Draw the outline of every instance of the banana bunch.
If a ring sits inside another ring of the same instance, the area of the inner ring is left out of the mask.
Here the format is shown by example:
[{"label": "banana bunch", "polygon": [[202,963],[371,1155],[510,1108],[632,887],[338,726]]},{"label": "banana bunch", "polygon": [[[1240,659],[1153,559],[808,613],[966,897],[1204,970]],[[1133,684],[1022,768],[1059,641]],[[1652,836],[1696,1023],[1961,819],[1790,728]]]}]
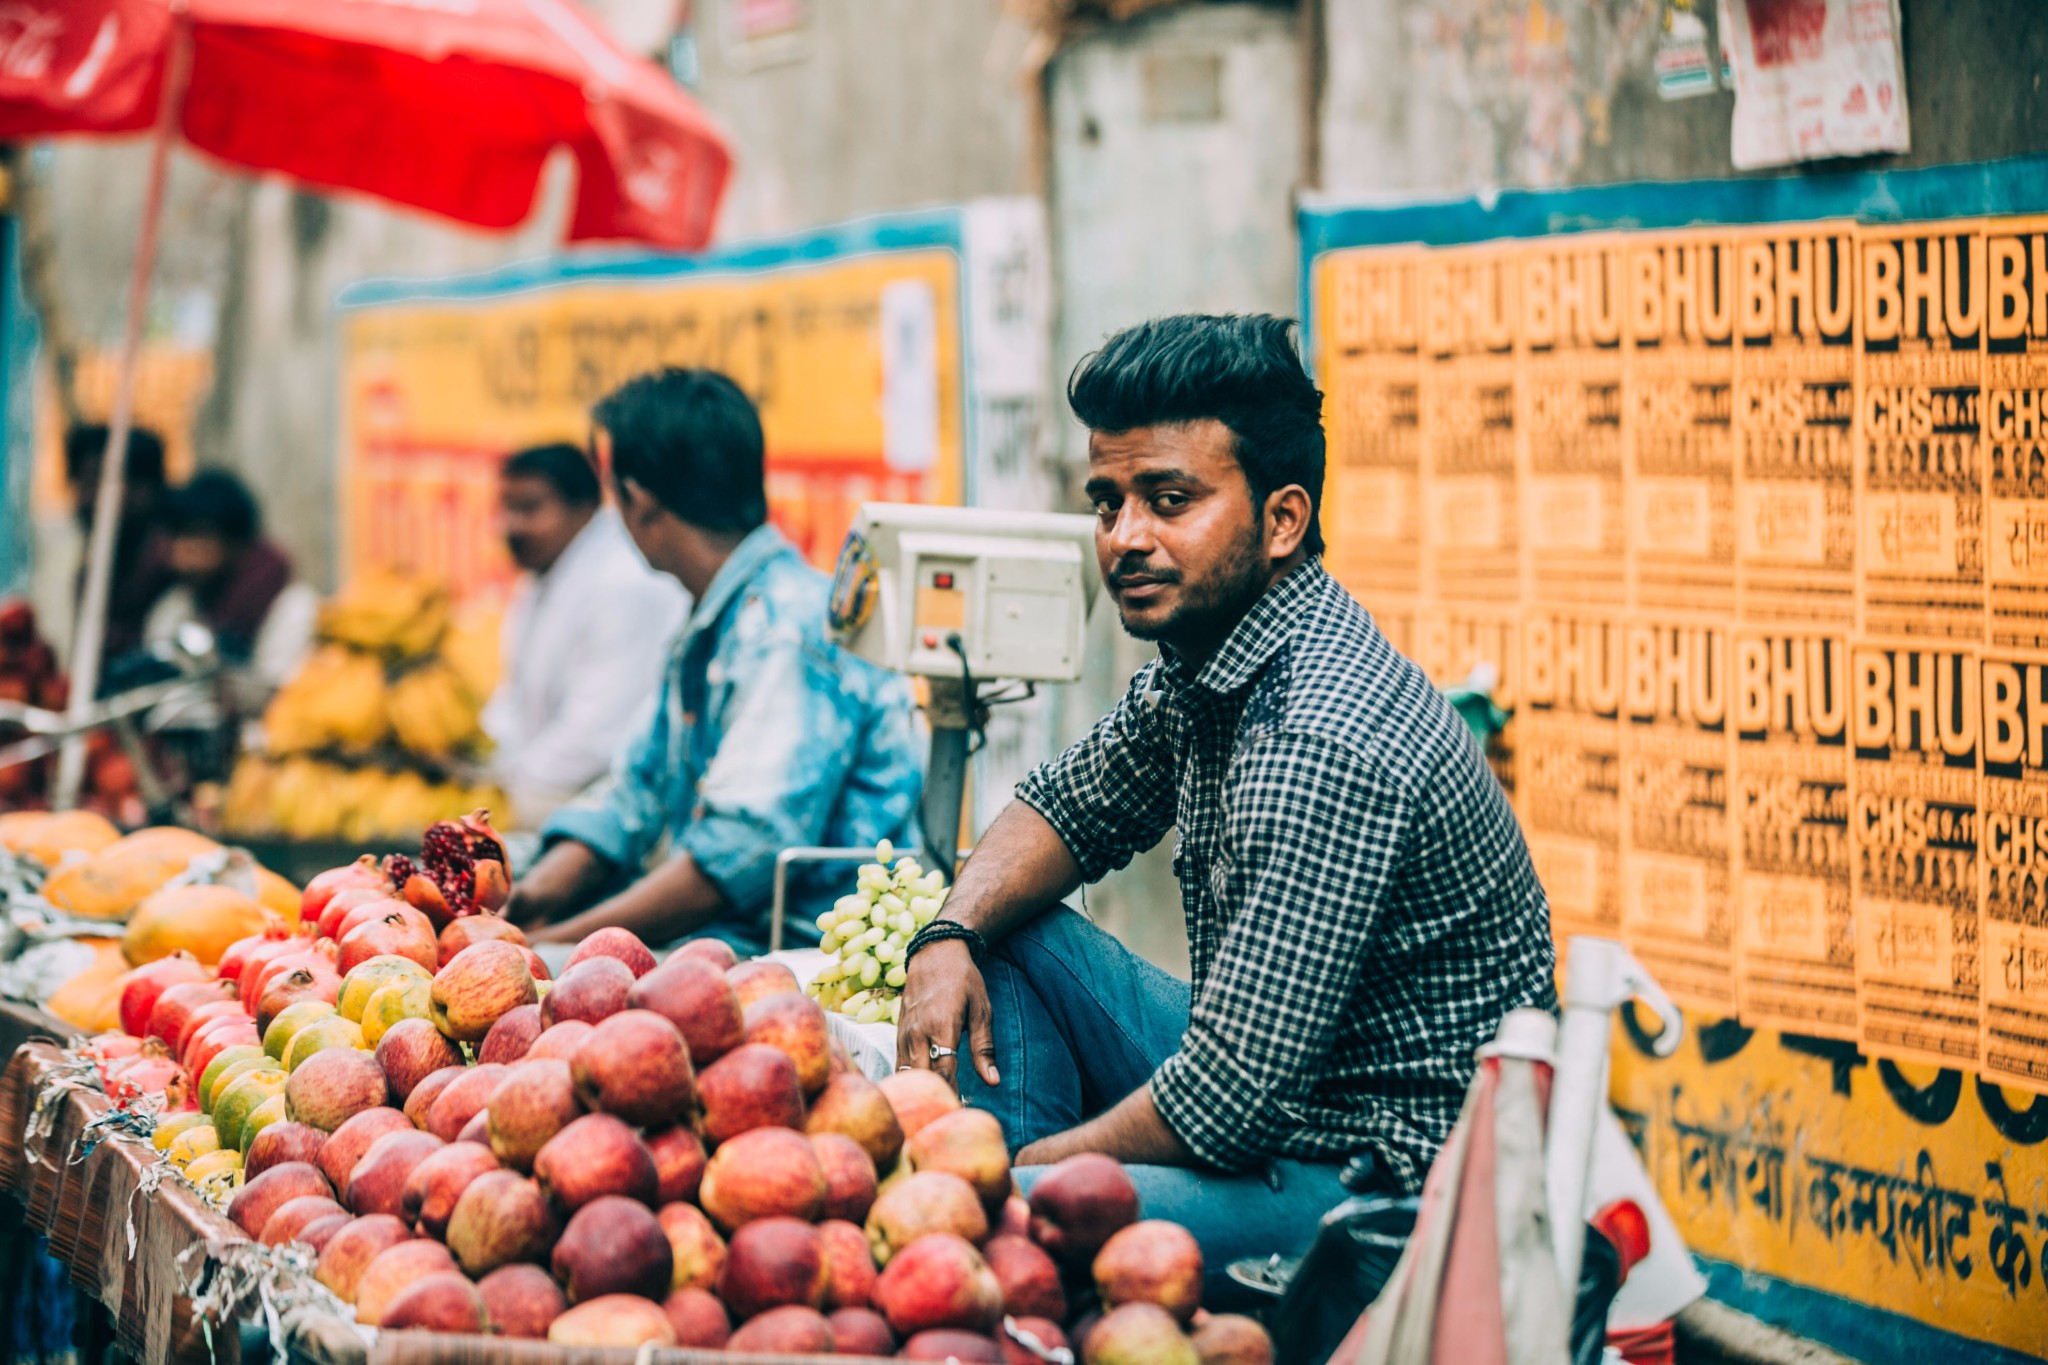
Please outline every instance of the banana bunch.
[{"label": "banana bunch", "polygon": [[375,656],[335,643],[318,648],[300,671],[272,699],[263,716],[267,749],[274,754],[294,754],[332,746],[365,752],[383,740],[388,730],[383,669]]},{"label": "banana bunch", "polygon": [[341,787],[337,780],[345,771],[333,765],[294,757],[279,764],[273,779],[271,793],[273,822],[279,833],[288,838],[306,840],[329,838],[339,831],[344,812]]},{"label": "banana bunch", "polygon": [[274,788],[278,764],[260,755],[245,754],[236,764],[222,799],[221,820],[225,830],[246,837],[268,837],[276,833]]},{"label": "banana bunch", "polygon": [[385,703],[392,729],[402,747],[429,759],[444,759],[461,749],[474,747],[480,739],[481,705],[452,666],[438,659],[401,675],[390,687]]},{"label": "banana bunch", "polygon": [[227,833],[249,837],[282,837],[299,840],[343,839],[354,843],[415,842],[424,830],[451,809],[484,807],[505,812],[510,806],[502,790],[490,785],[430,781],[419,772],[366,766],[353,767],[297,756],[275,761],[250,756],[238,764],[223,805],[223,823]]},{"label": "banana bunch", "polygon": [[451,605],[446,591],[436,583],[381,570],[367,571],[321,607],[317,628],[323,638],[363,650],[393,655],[400,659],[421,658],[435,651],[451,626]]}]

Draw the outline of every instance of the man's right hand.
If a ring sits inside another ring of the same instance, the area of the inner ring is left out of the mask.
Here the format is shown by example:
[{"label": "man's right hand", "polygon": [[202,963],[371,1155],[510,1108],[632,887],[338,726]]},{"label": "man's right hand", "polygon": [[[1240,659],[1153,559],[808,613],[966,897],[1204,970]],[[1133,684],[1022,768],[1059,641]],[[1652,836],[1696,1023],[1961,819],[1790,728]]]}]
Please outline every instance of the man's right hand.
[{"label": "man's right hand", "polygon": [[910,962],[901,1001],[897,1033],[898,1069],[930,1069],[957,1086],[956,1056],[933,1057],[933,1046],[958,1048],[964,1035],[977,1072],[990,1087],[1000,1083],[996,1065],[991,1012],[985,983],[964,941],[946,940],[924,947]]},{"label": "man's right hand", "polygon": [[604,864],[588,846],[571,839],[554,844],[515,884],[505,908],[506,919],[525,928],[545,924],[575,908],[602,876]]}]

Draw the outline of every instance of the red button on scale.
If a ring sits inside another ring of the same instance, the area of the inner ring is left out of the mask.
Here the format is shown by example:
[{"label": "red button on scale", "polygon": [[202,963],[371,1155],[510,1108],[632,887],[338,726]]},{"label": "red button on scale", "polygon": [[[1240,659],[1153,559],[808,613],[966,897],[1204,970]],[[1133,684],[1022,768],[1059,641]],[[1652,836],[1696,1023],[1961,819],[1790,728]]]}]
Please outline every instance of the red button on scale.
[{"label": "red button on scale", "polygon": [[936,649],[939,643],[937,635],[932,632],[926,632],[922,637],[922,643],[924,648],[931,649]]},{"label": "red button on scale", "polygon": [[949,572],[934,573],[933,586],[938,589],[951,589],[954,585],[954,575]]}]

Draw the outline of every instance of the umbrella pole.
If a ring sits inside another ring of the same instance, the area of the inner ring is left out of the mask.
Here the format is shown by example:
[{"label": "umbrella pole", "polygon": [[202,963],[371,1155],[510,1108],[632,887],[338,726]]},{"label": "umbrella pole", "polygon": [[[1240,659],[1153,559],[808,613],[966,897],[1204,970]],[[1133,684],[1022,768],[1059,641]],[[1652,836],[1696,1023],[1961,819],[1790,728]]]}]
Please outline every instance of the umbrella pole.
[{"label": "umbrella pole", "polygon": [[167,177],[169,152],[183,98],[190,62],[190,32],[181,15],[175,20],[171,48],[167,57],[162,106],[153,136],[149,178],[129,287],[126,322],[108,438],[96,491],[85,586],[79,608],[71,660],[67,719],[69,731],[60,751],[54,806],[61,811],[76,807],[83,781],[86,737],[82,727],[91,714],[97,694],[128,447],[132,430],[143,326],[156,253]]}]

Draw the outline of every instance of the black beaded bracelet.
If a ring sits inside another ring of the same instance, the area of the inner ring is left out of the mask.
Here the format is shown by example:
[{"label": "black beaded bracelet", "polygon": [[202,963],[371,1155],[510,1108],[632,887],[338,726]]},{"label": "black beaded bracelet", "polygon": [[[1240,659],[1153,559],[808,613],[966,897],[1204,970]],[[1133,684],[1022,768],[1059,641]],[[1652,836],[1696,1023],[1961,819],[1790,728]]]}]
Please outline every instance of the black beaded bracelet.
[{"label": "black beaded bracelet", "polygon": [[938,942],[954,940],[964,941],[968,946],[971,959],[979,966],[989,946],[979,933],[966,925],[953,921],[940,919],[933,921],[917,931],[906,947],[904,960],[906,964],[923,948]]}]

